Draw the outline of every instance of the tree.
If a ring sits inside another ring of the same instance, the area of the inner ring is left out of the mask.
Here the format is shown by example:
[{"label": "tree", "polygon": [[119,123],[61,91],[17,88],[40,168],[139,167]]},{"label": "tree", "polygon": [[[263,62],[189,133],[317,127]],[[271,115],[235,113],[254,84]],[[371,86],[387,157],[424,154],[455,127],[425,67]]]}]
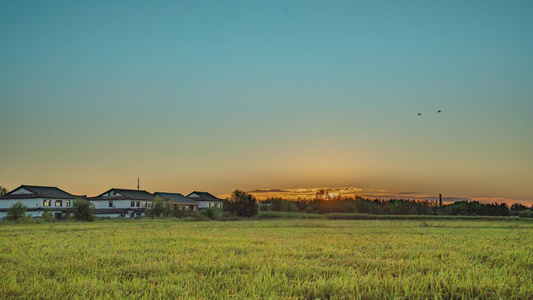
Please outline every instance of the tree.
[{"label": "tree", "polygon": [[184,207],[180,205],[179,206],[172,210],[172,216],[176,218],[181,218],[185,217],[186,213],[186,211]]},{"label": "tree", "polygon": [[223,204],[223,209],[229,212],[238,216],[245,217],[249,218],[257,214],[258,209],[257,206],[257,201],[255,197],[243,191],[239,190],[235,190],[231,195],[229,199],[225,201],[224,206]]},{"label": "tree", "polygon": [[7,209],[7,215],[6,219],[14,221],[20,219],[24,218],[27,208],[28,207],[20,202],[15,202],[11,207]]},{"label": "tree", "polygon": [[146,213],[147,216],[151,218],[161,218],[162,216],[165,212],[165,202],[163,198],[159,196],[156,196],[153,202],[152,208],[148,209]]},{"label": "tree", "polygon": [[50,211],[45,211],[42,216],[41,219],[47,222],[51,222],[55,220],[54,219]]},{"label": "tree", "polygon": [[90,201],[83,199],[80,198],[75,200],[74,205],[74,219],[81,221],[94,221],[94,206]]},{"label": "tree", "polygon": [[1,186],[0,187],[0,196],[3,195],[7,194],[8,192],[8,191],[5,187]]}]

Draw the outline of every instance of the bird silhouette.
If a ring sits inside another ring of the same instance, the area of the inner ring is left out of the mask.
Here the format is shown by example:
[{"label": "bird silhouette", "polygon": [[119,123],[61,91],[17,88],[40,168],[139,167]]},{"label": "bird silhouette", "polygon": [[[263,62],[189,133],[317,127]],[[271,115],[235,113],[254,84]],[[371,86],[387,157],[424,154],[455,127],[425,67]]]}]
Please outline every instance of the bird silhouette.
[{"label": "bird silhouette", "polygon": [[441,110],[438,110],[438,113],[441,113]]},{"label": "bird silhouette", "polygon": [[423,114],[419,113],[418,112],[418,116],[421,116]]}]

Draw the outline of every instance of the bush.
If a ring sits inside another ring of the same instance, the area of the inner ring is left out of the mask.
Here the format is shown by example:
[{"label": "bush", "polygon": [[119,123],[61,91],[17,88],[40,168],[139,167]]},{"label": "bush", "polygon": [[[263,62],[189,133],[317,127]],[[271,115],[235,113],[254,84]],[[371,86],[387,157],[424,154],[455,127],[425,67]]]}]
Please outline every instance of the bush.
[{"label": "bush", "polygon": [[11,207],[7,209],[7,215],[6,219],[9,220],[15,221],[24,218],[27,208],[27,206],[26,206],[20,202],[15,202]]},{"label": "bush", "polygon": [[176,207],[178,208],[172,210],[172,216],[176,218],[182,218],[186,216],[187,214],[187,212],[184,207],[180,206]]},{"label": "bush", "polygon": [[165,202],[163,198],[158,196],[156,196],[153,202],[153,207],[149,209],[148,208],[146,213],[147,217],[152,218],[161,218],[162,216],[165,212]]},{"label": "bush", "polygon": [[241,217],[245,217],[249,218],[253,216],[257,215],[258,210],[256,202],[256,198],[252,195],[240,190],[235,190],[231,195],[230,199],[224,201],[223,206],[224,210]]},{"label": "bush", "polygon": [[49,211],[45,211],[42,216],[41,219],[47,222],[51,222],[55,220],[54,219],[52,215]]},{"label": "bush", "polygon": [[193,211],[191,214],[191,219],[197,221],[202,221],[209,220],[209,218],[203,213],[199,211]]},{"label": "bush", "polygon": [[205,216],[210,219],[213,220],[216,218],[216,211],[217,213],[216,209],[212,208],[208,208],[202,211]]},{"label": "bush", "polygon": [[522,218],[533,218],[533,210],[524,210],[520,211],[518,216]]},{"label": "bush", "polygon": [[262,204],[258,206],[260,212],[261,211],[270,211],[268,210],[272,207],[268,204]]},{"label": "bush", "polygon": [[80,221],[94,221],[95,217],[94,216],[94,205],[90,202],[84,199],[76,199],[74,203],[74,219]]},{"label": "bush", "polygon": [[260,212],[256,217],[256,218],[261,219],[325,219],[324,215],[310,213],[288,212],[269,211],[267,212]]}]

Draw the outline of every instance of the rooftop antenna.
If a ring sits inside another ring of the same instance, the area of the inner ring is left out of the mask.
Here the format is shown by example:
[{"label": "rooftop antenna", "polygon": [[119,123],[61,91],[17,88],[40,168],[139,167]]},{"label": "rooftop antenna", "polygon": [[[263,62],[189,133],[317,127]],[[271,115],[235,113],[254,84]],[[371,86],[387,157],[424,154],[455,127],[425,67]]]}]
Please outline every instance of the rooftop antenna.
[{"label": "rooftop antenna", "polygon": [[140,177],[138,174],[138,184],[137,187],[139,191],[140,189]]}]

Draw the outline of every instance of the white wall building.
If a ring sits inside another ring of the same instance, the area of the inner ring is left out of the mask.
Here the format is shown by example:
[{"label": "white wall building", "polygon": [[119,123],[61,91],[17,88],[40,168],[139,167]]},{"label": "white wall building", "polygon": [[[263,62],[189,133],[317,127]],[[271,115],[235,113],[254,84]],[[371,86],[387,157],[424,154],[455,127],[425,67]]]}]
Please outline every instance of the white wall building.
[{"label": "white wall building", "polygon": [[95,197],[89,197],[88,200],[94,204],[95,208],[95,216],[99,217],[116,218],[114,217],[135,218],[139,218],[145,215],[147,209],[151,207],[155,198],[155,196],[144,190],[139,190],[119,189],[113,188]]},{"label": "white wall building", "polygon": [[74,202],[76,198],[85,198],[85,195],[81,196],[73,195],[62,190],[56,187],[21,185],[21,186],[0,197],[0,219],[4,219],[7,215],[7,210],[15,203],[19,202],[27,207],[26,215],[32,216],[33,218],[42,216],[45,211],[49,211],[55,219],[60,219],[65,217],[73,212]]},{"label": "white wall building", "polygon": [[222,208],[222,199],[220,199],[216,197],[209,193],[205,192],[193,191],[193,192],[186,196],[189,198],[199,203],[199,209],[204,209],[213,207],[214,208]]},{"label": "white wall building", "polygon": [[196,201],[182,195],[183,194],[177,193],[171,193],[158,192],[154,193],[155,196],[159,196],[163,198],[172,205],[172,209],[179,209],[179,208],[183,209],[187,211],[194,211],[198,210],[199,204],[200,203]]},{"label": "white wall building", "polygon": [[113,218],[119,217],[128,218],[140,218],[144,216],[147,210],[152,206],[156,196],[162,197],[173,205],[173,208],[183,207],[187,210],[192,211],[213,207],[214,208],[222,208],[222,200],[206,192],[201,192],[195,191],[191,193],[186,197],[178,193],[164,193],[160,192],[153,194],[143,190],[139,190],[121,189],[113,188],[95,197],[88,197],[85,195],[74,195],[66,192],[56,187],[21,185],[21,186],[0,197],[0,220],[7,217],[7,210],[14,204],[19,202],[27,207],[26,214],[34,218],[41,217],[47,211],[51,213],[54,218],[61,219],[71,215],[74,211],[74,201],[79,198],[89,200],[95,207],[94,213],[96,217]]}]

